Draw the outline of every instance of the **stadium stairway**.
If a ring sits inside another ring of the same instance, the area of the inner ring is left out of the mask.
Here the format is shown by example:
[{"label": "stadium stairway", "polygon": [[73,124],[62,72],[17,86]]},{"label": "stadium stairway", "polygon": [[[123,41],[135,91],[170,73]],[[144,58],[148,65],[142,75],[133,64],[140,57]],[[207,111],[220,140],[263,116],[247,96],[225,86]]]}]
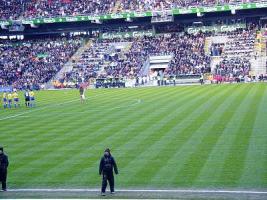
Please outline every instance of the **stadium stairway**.
[{"label": "stadium stairway", "polygon": [[251,62],[251,74],[255,75],[266,74],[266,63],[267,59],[266,54],[266,46],[267,38],[262,36],[264,35],[262,33],[258,33],[257,36],[257,38],[255,42],[254,52],[255,56],[250,60]]},{"label": "stadium stairway", "polygon": [[[131,42],[113,42],[115,43],[110,43],[108,48],[107,50],[102,52],[103,56],[104,54],[113,55],[118,54],[118,56],[122,59],[126,59],[126,53],[128,53],[130,51],[132,44]],[[104,60],[103,62],[105,62],[99,67],[101,67],[98,72],[98,76],[105,75],[106,73],[105,67],[112,66],[113,64],[112,62],[108,60]],[[119,49],[119,53],[118,51]]]},{"label": "stadium stairway", "polygon": [[[107,49],[103,49],[98,52],[102,55],[103,58],[104,56],[104,54],[113,55],[111,54],[115,53],[115,47],[111,45],[109,45]],[[98,75],[103,74],[105,74],[105,67],[109,66],[111,64],[110,61],[104,60],[103,59],[103,64],[99,65],[100,67],[100,69],[98,71]],[[97,59],[91,62],[96,62],[96,63],[98,62]]]},{"label": "stadium stairway", "polygon": [[[214,43],[226,43],[227,41],[227,37],[225,36],[214,36],[212,37],[207,37],[205,40],[205,54],[208,56],[210,56],[210,48],[213,42]],[[211,72],[214,72],[217,64],[219,64],[222,59],[222,57],[220,56],[211,56]]]},{"label": "stadium stairway", "polygon": [[52,89],[54,88],[53,83],[54,80],[58,80],[62,78],[66,72],[68,72],[72,71],[74,65],[81,57],[83,53],[86,49],[90,48],[90,47],[92,43],[89,39],[89,41],[84,43],[76,52],[69,60],[68,62],[64,64],[64,65],[58,73],[49,81],[45,84],[45,89]]},{"label": "stadium stairway", "polygon": [[250,60],[251,64],[251,72],[252,70],[251,74],[254,75],[266,74],[266,56],[261,56],[256,59],[252,59]]},{"label": "stadium stairway", "polygon": [[141,70],[140,75],[142,77],[148,76],[149,75],[150,67],[150,59],[149,56],[143,64],[143,66]]},{"label": "stadium stairway", "polygon": [[210,64],[211,68],[211,72],[214,73],[216,68],[216,64],[217,65],[222,61],[222,57],[220,56],[212,56],[211,59],[211,66]]},{"label": "stadium stairway", "polygon": [[205,54],[208,55],[210,54],[210,50],[209,52],[212,42],[212,38],[210,37],[206,37],[205,40],[205,44],[204,51],[205,49]]}]

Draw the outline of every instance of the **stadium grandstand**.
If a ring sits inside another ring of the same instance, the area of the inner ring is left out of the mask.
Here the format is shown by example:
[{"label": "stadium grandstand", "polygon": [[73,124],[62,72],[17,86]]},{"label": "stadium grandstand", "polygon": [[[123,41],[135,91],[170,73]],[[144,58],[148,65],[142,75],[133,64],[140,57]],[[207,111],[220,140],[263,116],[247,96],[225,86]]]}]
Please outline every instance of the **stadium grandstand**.
[{"label": "stadium grandstand", "polygon": [[141,11],[162,10],[167,10],[175,8],[183,8],[212,7],[219,5],[239,5],[242,3],[260,3],[264,1],[258,0],[206,0],[202,1],[196,0],[170,0],[172,1],[164,0],[131,0],[133,1],[125,0],[116,0],[112,1],[104,0],[93,1],[73,0],[2,0],[0,6],[1,6],[0,19],[9,19],[32,18],[46,17],[63,16],[88,15],[94,15],[115,13],[132,11],[143,12]]},{"label": "stadium grandstand", "polygon": [[[76,87],[82,81],[91,82],[96,87],[151,85],[173,84],[180,83],[194,83],[204,74],[206,81],[215,82],[232,82],[248,80],[262,74],[265,78],[266,68],[266,56],[263,56],[265,36],[264,28],[265,18],[265,1],[250,0],[242,1],[238,0],[182,1],[107,1],[103,0],[95,1],[65,0],[54,1],[44,0],[3,0],[0,6],[0,15],[2,31],[0,81],[1,85],[9,85],[21,89],[26,87],[43,88],[49,88]],[[13,60],[19,60],[18,64],[14,64]],[[189,17],[182,19],[184,15]],[[241,16],[245,12],[245,17]],[[225,15],[224,19],[220,15]]]},{"label": "stadium grandstand", "polygon": [[[6,0],[0,0],[0,146],[4,145],[12,159],[10,167],[10,192],[3,194],[3,198],[70,198],[99,198],[97,191],[99,179],[94,173],[99,161],[100,151],[110,146],[118,156],[118,167],[122,169],[118,179],[119,191],[116,198],[178,198],[182,196],[186,199],[267,199],[266,129],[267,68],[267,0]],[[34,103],[28,104],[26,95],[31,95]],[[12,94],[17,103],[12,107]],[[20,102],[25,99],[26,109]],[[88,180],[83,173],[90,173]],[[25,150],[25,155],[19,154]]]}]

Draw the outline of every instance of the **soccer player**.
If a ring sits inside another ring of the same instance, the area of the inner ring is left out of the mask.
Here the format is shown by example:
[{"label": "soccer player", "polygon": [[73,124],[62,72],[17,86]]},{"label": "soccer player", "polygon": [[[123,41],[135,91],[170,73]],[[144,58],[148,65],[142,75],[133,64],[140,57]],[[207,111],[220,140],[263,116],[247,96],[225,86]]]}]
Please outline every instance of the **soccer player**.
[{"label": "soccer player", "polygon": [[7,94],[4,90],[3,95],[3,104],[4,108],[7,108]]},{"label": "soccer player", "polygon": [[9,92],[7,96],[8,102],[8,108],[11,108],[12,106],[12,99],[13,97],[11,92]]},{"label": "soccer player", "polygon": [[34,98],[35,95],[32,89],[29,93],[30,99],[30,107],[36,106],[35,105],[35,96]]},{"label": "soccer player", "polygon": [[13,93],[14,107],[17,108],[17,106],[20,107],[19,99],[18,92],[17,94],[16,89]]},{"label": "soccer player", "polygon": [[85,99],[85,90],[83,84],[82,86],[81,84],[79,89],[80,95],[81,103],[84,103]]}]

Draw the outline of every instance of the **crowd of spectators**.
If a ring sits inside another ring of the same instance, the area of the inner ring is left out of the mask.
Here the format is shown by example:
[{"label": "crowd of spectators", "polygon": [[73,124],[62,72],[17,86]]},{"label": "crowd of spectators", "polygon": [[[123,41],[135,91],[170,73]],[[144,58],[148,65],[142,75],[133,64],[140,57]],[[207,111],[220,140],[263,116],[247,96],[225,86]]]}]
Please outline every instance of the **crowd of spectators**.
[{"label": "crowd of spectators", "polygon": [[[149,56],[160,55],[171,55],[172,59],[168,66],[164,71],[163,77],[170,77],[182,75],[199,75],[202,73],[210,72],[210,57],[205,55],[204,49],[205,39],[205,35],[201,33],[194,35],[184,33],[180,34],[164,34],[151,37],[145,37],[125,39],[120,39],[98,40],[94,41],[89,49],[85,50],[79,61],[74,66],[73,70],[65,75],[60,81],[69,85],[74,85],[68,82],[78,82],[87,81],[91,78],[95,79],[100,78],[104,79],[109,78],[122,78],[133,79],[143,76],[142,71],[144,64],[149,58]],[[115,48],[116,45],[122,48]]]},{"label": "crowd of spectators", "polygon": [[234,78],[242,76],[243,77],[247,75],[249,75],[251,64],[249,60],[249,59],[242,57],[235,57],[231,58],[224,58],[216,67],[216,74],[223,76],[228,76],[226,77]]},{"label": "crowd of spectators", "polygon": [[62,84],[56,84],[58,88],[59,87],[63,86],[64,87],[76,87],[77,84],[81,82],[88,82],[90,78],[96,78],[98,74],[98,71],[103,68],[108,64],[112,64],[111,59],[112,58],[111,51],[112,47],[112,43],[104,42],[99,42],[96,40],[92,40],[92,45],[91,43],[90,48],[85,49],[84,51],[80,56],[78,60],[73,61],[73,68],[70,72],[66,72],[63,76],[59,81]]},{"label": "crowd of spectators", "polygon": [[126,11],[135,11],[140,12],[150,10],[154,11],[175,8],[195,7],[202,6],[213,6],[218,5],[243,3],[252,2],[261,2],[261,0],[0,0],[0,19],[17,19],[21,17],[24,18],[36,18],[45,17],[64,16],[87,15],[96,15],[112,13],[116,13]]},{"label": "crowd of spectators", "polygon": [[210,48],[210,55],[213,56],[221,56],[223,52],[225,44],[223,43],[213,43]]},{"label": "crowd of spectators", "polygon": [[218,63],[215,70],[215,74],[222,76],[224,76],[230,78],[236,78],[238,77],[239,79],[249,75],[249,72],[251,68],[251,64],[250,60],[253,56],[256,33],[255,29],[251,29],[245,30],[239,30],[232,32],[227,33],[227,42],[224,44],[220,44],[223,48],[221,55],[223,59],[219,64]]},{"label": "crowd of spectators", "polygon": [[192,7],[207,6],[207,7],[211,6],[227,4],[230,2],[235,4],[235,1],[227,0],[164,0],[166,1],[158,0],[122,0],[122,2],[120,5],[119,10],[124,11],[138,10],[141,11],[154,10],[152,11],[163,10],[167,10],[173,8],[181,8]]},{"label": "crowd of spectators", "polygon": [[56,39],[44,39],[28,40],[21,42],[10,42],[5,41],[0,43],[0,85],[11,85],[16,88],[20,89],[28,87],[38,89],[43,84],[50,80],[63,66],[80,46],[82,41],[78,38],[69,39],[63,38],[58,38]]},{"label": "crowd of spectators", "polygon": [[[148,60],[150,56],[159,55],[171,55],[171,60],[166,68],[160,69],[163,73],[163,77],[168,78],[182,76],[186,76],[199,75],[211,72],[211,56],[204,53],[205,41],[207,34],[200,32],[196,34],[189,34],[184,31],[179,33],[167,33],[158,35],[151,37],[145,37],[118,39],[92,39],[88,48],[83,51],[78,60],[72,60],[73,64],[73,70],[65,74],[56,84],[69,83],[74,86],[79,82],[89,81],[91,79],[125,78],[133,79],[148,75],[143,73],[144,65]],[[40,87],[40,85],[47,82],[55,75],[77,50],[81,46],[82,38],[50,38],[46,39],[25,40],[20,42],[8,41],[0,42],[0,85],[12,85],[17,88],[32,86]],[[235,78],[248,75],[251,67],[250,59],[253,55],[253,50],[255,39],[255,30],[239,30],[226,34],[227,39],[225,43],[215,43],[211,45],[211,55],[213,56],[221,56],[222,60],[215,68],[215,75]]]},{"label": "crowd of spectators", "polygon": [[244,57],[251,57],[252,53],[253,54],[255,42],[256,35],[256,31],[253,29],[251,30],[242,30],[234,32],[232,32],[229,36],[228,34],[228,39],[229,39],[225,45],[224,52],[224,56],[231,57],[237,57],[235,56]]},{"label": "crowd of spectators", "polygon": [[0,19],[3,20],[11,19],[15,19],[19,18],[23,11],[24,0],[1,0],[0,3]]},{"label": "crowd of spectators", "polygon": [[164,34],[152,37],[148,37],[136,38],[132,40],[132,44],[130,50],[124,54],[124,59],[117,60],[118,64],[114,67],[105,67],[106,75],[115,77],[121,75],[121,76],[132,77],[142,76],[142,72],[141,70],[144,64],[147,60],[149,56],[158,55],[172,55],[173,58],[168,68],[164,71],[164,76],[176,76],[182,74],[199,74],[203,72],[210,71],[210,58],[204,54],[205,35],[200,33],[201,34],[193,35],[184,33],[180,35],[178,34]]},{"label": "crowd of spectators", "polygon": [[32,18],[60,16],[65,16],[88,15],[98,15],[108,13],[112,13],[113,10],[115,6],[116,1],[104,0],[90,0],[88,1],[82,0],[33,0],[30,2],[26,3],[25,10],[22,15],[25,18]]},{"label": "crowd of spectators", "polygon": [[208,73],[211,71],[210,64],[211,61],[210,56],[205,55],[204,47],[205,45],[205,34],[201,33],[199,33],[195,35],[189,34],[185,34],[174,39],[175,42],[173,44],[169,45],[175,49],[173,49],[174,55],[174,59],[172,60],[170,65],[164,73],[170,76],[187,75],[192,75],[197,74]]}]

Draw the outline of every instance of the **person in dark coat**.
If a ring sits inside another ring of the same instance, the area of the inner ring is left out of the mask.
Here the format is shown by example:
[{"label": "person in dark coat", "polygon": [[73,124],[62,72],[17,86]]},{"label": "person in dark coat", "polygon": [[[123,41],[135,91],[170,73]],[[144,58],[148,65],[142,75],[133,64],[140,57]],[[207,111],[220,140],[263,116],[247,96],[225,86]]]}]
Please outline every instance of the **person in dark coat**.
[{"label": "person in dark coat", "polygon": [[6,187],[7,173],[7,169],[9,164],[8,157],[8,156],[4,154],[3,147],[0,147],[0,181],[2,184],[2,190],[5,191],[6,191]]},{"label": "person in dark coat", "polygon": [[114,181],[113,168],[116,175],[117,173],[118,175],[118,170],[117,165],[114,158],[113,157],[110,152],[110,149],[106,149],[104,153],[104,156],[101,158],[99,168],[99,175],[103,174],[102,175],[102,185],[101,192],[102,196],[105,196],[105,193],[107,185],[107,181],[109,182],[110,188],[111,193],[113,194],[115,193],[114,188]]},{"label": "person in dark coat", "polygon": [[25,106],[28,107],[30,106],[30,95],[29,90],[26,90],[24,94],[25,100]]}]

